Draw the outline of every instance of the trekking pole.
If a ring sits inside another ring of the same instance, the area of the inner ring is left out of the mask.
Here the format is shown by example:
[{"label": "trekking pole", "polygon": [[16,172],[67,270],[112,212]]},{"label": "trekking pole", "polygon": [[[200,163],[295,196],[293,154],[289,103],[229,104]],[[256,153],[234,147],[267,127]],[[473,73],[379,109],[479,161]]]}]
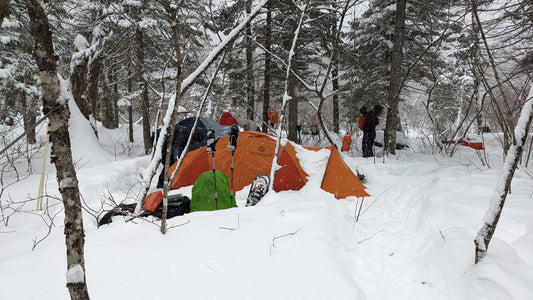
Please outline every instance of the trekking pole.
[{"label": "trekking pole", "polygon": [[233,124],[230,129],[229,142],[227,147],[231,152],[232,150],[231,171],[231,192],[230,199],[234,199],[234,180],[233,176],[234,172],[234,154],[237,146],[237,142],[239,130],[238,126],[235,124]]},{"label": "trekking pole", "polygon": [[372,144],[372,152],[374,160],[374,165],[376,162],[376,158],[375,158],[377,153],[375,151],[375,140]]},{"label": "trekking pole", "polygon": [[386,138],[385,129],[384,131],[383,146],[383,164],[385,163],[386,147]]},{"label": "trekking pole", "polygon": [[207,133],[207,143],[206,141],[207,146],[206,149],[208,153],[211,153],[212,157],[212,159],[213,167],[212,167],[214,179],[214,193],[216,209],[218,210],[218,200],[216,183],[215,154],[215,150],[216,152],[215,146],[218,140],[218,139],[215,138],[215,134],[214,130],[209,130]]}]

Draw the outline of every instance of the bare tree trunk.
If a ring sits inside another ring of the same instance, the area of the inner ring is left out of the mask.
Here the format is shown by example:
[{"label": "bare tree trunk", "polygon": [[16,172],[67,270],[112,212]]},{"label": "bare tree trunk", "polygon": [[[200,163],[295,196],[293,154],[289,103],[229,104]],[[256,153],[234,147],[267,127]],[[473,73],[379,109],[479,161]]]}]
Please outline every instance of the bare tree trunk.
[{"label": "bare tree trunk", "polygon": [[[73,71],[70,77],[70,84],[72,93],[75,101],[77,105],[81,112],[88,121],[90,116],[92,112],[91,102],[88,97],[87,92],[88,83],[87,79],[88,69],[88,58],[84,58],[81,62],[73,67]],[[81,50],[76,48],[74,52],[78,52]]]},{"label": "bare tree trunk", "polygon": [[2,27],[3,22],[4,18],[5,18],[9,16],[9,6],[10,0],[0,0],[0,27]]},{"label": "bare tree trunk", "polygon": [[512,180],[519,161],[522,154],[524,145],[528,135],[529,128],[533,118],[533,84],[531,84],[529,95],[524,104],[516,127],[514,132],[513,143],[507,153],[502,174],[501,174],[490,202],[489,207],[484,217],[484,224],[478,232],[474,241],[475,245],[475,263],[478,263],[486,254],[490,242],[496,229],[508,193],[510,189]]},{"label": "bare tree trunk", "polygon": [[[130,99],[130,103],[128,107],[128,125],[129,131],[128,129],[129,137],[129,141],[133,143],[134,142],[133,129],[133,102],[132,104],[133,99]],[[128,93],[130,96],[133,89],[132,88],[131,68],[128,68],[128,76],[127,85]],[[132,59],[128,60],[131,61],[131,60]]]},{"label": "bare tree trunk", "polygon": [[290,68],[294,65],[293,61],[296,50],[299,35],[309,4],[310,0],[308,0],[306,4],[301,13],[299,20],[295,29],[294,35],[291,47],[289,51],[286,76],[285,89],[283,97],[283,101],[281,111],[279,122],[280,124],[277,129],[277,136],[273,159],[270,174],[270,185],[269,189],[273,191],[274,181],[274,177],[276,173],[280,168],[280,167],[277,163],[280,147],[281,146],[282,126],[285,116],[285,111],[287,104],[291,101],[297,101],[290,96],[290,77],[294,76],[293,71],[295,71]]},{"label": "bare tree trunk", "polygon": [[112,75],[111,71],[104,71],[105,76],[105,80],[103,82],[103,93],[101,110],[102,108],[102,126],[108,129],[114,129],[114,119],[113,102],[111,90],[109,84],[112,80]]},{"label": "bare tree trunk", "polygon": [[391,67],[389,83],[389,96],[388,103],[389,105],[386,120],[386,127],[385,132],[387,153],[395,154],[396,140],[396,131],[398,119],[398,113],[399,95],[401,90],[402,78],[401,67],[403,56],[402,49],[405,24],[406,4],[406,0],[397,0],[394,24],[394,31],[393,46],[391,60]]},{"label": "bare tree trunk", "polygon": [[472,29],[474,40],[472,43],[471,56],[473,63],[472,71],[474,75],[474,81],[473,85],[474,95],[478,112],[476,116],[477,126],[477,132],[480,133],[486,131],[484,122],[482,100],[482,89],[481,80],[482,76],[480,74],[479,68],[481,68],[479,57],[481,56],[479,46],[479,29],[475,20],[474,14],[472,17]]},{"label": "bare tree trunk", "polygon": [[148,87],[146,82],[143,83],[142,101],[141,108],[142,106],[143,123],[142,121],[143,127],[143,139],[145,151],[145,154],[148,154],[150,150],[151,146],[151,141],[150,143],[151,138],[150,129],[150,123],[149,106]]},{"label": "bare tree trunk", "polygon": [[114,80],[113,89],[112,105],[113,113],[113,128],[118,128],[119,126],[119,115],[118,98],[117,98],[119,94],[118,87],[118,82],[117,78],[115,78],[116,73],[116,69],[114,68],[113,67],[112,72]]},{"label": "bare tree trunk", "polygon": [[[247,22],[245,31],[246,35],[245,39],[246,47],[246,83],[247,109],[247,119],[254,120],[254,116],[255,100],[254,96],[255,92],[254,84],[253,63],[253,44],[252,37],[251,24]],[[246,0],[245,3],[246,9],[246,13],[250,15],[251,9],[252,0]]]},{"label": "bare tree trunk", "polygon": [[332,98],[333,102],[333,131],[338,134],[340,125],[339,122],[340,118],[339,105],[339,97],[338,93],[339,91],[338,68],[338,62],[337,55],[335,55],[333,63],[332,72],[332,83],[333,91],[334,93]]},{"label": "bare tree trunk", "polygon": [[[177,71],[176,80],[176,92],[173,107],[168,107],[169,110],[172,109],[170,116],[169,127],[164,137],[166,145],[166,149],[164,149],[165,160],[164,169],[164,178],[163,201],[163,207],[160,230],[162,234],[166,234],[166,223],[168,207],[168,193],[171,187],[171,183],[168,176],[172,153],[171,149],[174,136],[174,125],[176,122],[178,109],[181,98],[181,93],[183,77],[183,71],[182,64],[183,58],[181,54],[181,39],[180,24],[176,22],[177,16],[180,6],[174,7],[166,6],[167,13],[169,13],[169,20],[173,22],[172,29],[172,35],[174,50],[176,57],[176,67]],[[193,131],[189,134],[192,135]]]},{"label": "bare tree trunk", "polygon": [[[332,57],[332,67],[331,71],[332,81],[333,94],[332,98],[333,112],[333,132],[339,134],[339,126],[340,126],[339,122],[340,118],[339,114],[339,94],[338,63],[338,53],[339,52],[335,51]],[[334,42],[332,45],[333,48],[338,48],[337,31],[337,23],[335,17],[335,21],[332,25],[331,30],[332,28],[332,33],[335,38]],[[335,2],[335,6],[337,5]]]},{"label": "bare tree trunk", "polygon": [[472,13],[475,19],[479,33],[482,39],[485,48],[490,65],[493,71],[494,77],[505,107],[505,111],[510,115],[508,116],[502,115],[503,118],[509,120],[507,121],[500,122],[503,131],[504,143],[504,154],[507,155],[507,150],[510,145],[510,141],[512,134],[511,130],[512,128],[512,118],[509,116],[512,114],[512,110],[508,100],[503,90],[502,82],[499,76],[498,68],[496,65],[494,58],[490,49],[483,29],[479,17],[477,10],[477,5],[476,0],[471,0],[472,6]]},{"label": "bare tree trunk", "polygon": [[[289,100],[288,102],[288,134],[287,138],[291,141],[297,141],[298,108],[297,89],[296,83],[297,83],[295,74],[297,70],[298,44],[296,38],[291,44],[287,45],[287,49],[283,49],[288,52],[290,56],[289,63],[287,66],[290,71],[287,74],[286,91]],[[300,24],[295,20],[291,20],[289,27],[294,28],[293,32],[300,31]],[[280,128],[285,125],[280,118],[280,122],[279,124]]]},{"label": "bare tree trunk", "polygon": [[272,19],[271,6],[269,1],[267,7],[267,11],[265,29],[265,45],[264,43],[265,50],[265,61],[264,80],[263,103],[263,119],[262,132],[268,132],[268,127],[269,121],[268,116],[268,112],[270,104],[270,91],[271,53],[271,45]]},{"label": "bare tree trunk", "polygon": [[332,49],[332,53],[331,57],[325,76],[325,78],[320,89],[312,90],[316,93],[320,100],[317,110],[317,113],[319,124],[323,131],[324,135],[331,144],[334,145],[334,143],[325,127],[323,120],[321,110],[322,112],[323,105],[327,97],[324,96],[324,91],[326,87],[327,82],[331,72],[334,67],[333,63],[336,60],[338,49],[340,37],[341,29],[343,25],[345,17],[351,2],[347,0],[343,9],[340,15],[340,20],[338,26],[339,26],[335,31],[336,34]]},{"label": "bare tree trunk", "polygon": [[[288,79],[288,88],[287,92],[291,99],[288,106],[289,111],[288,130],[288,140],[296,142],[298,141],[297,131],[298,117],[298,99],[296,94],[297,90],[296,79],[293,73],[291,72]],[[289,67],[293,70],[296,70],[296,58],[298,54],[297,47],[294,47],[294,56],[291,62],[291,66]],[[280,123],[280,127],[284,124]]]},{"label": "bare tree trunk", "polygon": [[27,133],[26,138],[28,144],[36,144],[36,135],[35,128],[31,126],[36,123],[36,115],[34,111],[35,104],[33,100],[29,100],[29,104],[28,102],[27,93],[21,93],[21,98],[22,96],[21,102],[23,109],[24,113],[23,114],[23,118],[24,128]]},{"label": "bare tree trunk", "polygon": [[65,230],[67,254],[67,286],[71,299],[89,299],[85,277],[84,246],[84,238],[83,221],[78,183],[72,157],[68,125],[70,114],[68,106],[57,101],[60,93],[60,89],[56,63],[58,59],[53,50],[52,36],[46,15],[40,2],[36,0],[26,0],[31,26],[32,35],[34,40],[34,57],[37,63],[40,73],[42,92],[43,110],[45,114],[60,105],[61,107],[51,114],[49,118],[49,136],[52,144],[51,151],[51,161],[55,164],[57,180],[65,209]]},{"label": "bare tree trunk", "polygon": [[[98,87],[99,76],[101,71],[102,64],[101,63],[101,58],[95,57],[90,64],[89,73],[88,89],[87,93],[88,101],[91,106],[91,114],[94,120],[100,120],[97,110],[99,90]],[[96,127],[96,124],[91,124],[96,135],[98,135]]]},{"label": "bare tree trunk", "polygon": [[142,84],[143,92],[142,91],[141,105],[143,120],[142,122],[143,126],[143,139],[145,151],[145,154],[148,154],[152,146],[150,140],[151,136],[150,131],[149,101],[148,92],[148,88],[147,83],[143,76],[144,70],[144,48],[143,33],[140,28],[137,28],[136,33],[137,45],[137,49],[138,69],[139,79]]}]

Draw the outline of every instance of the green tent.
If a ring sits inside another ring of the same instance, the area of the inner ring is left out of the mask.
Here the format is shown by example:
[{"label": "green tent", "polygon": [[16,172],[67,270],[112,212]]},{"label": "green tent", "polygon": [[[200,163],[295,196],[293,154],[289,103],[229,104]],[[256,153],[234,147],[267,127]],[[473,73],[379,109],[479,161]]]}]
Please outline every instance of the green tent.
[{"label": "green tent", "polygon": [[214,176],[212,170],[201,174],[195,182],[192,189],[192,198],[190,204],[190,212],[201,211],[212,211],[217,209],[217,204],[218,202],[218,209],[225,209],[233,207],[237,207],[234,197],[231,197],[231,192],[229,179],[225,173],[219,170],[216,170],[216,176],[217,198],[218,200],[216,204],[215,200],[214,185]]}]

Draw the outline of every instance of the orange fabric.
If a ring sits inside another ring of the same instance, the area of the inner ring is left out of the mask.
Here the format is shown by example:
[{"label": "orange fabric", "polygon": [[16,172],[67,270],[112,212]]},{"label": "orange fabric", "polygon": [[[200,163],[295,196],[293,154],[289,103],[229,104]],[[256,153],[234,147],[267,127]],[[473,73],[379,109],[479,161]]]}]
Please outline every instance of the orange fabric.
[{"label": "orange fabric", "polygon": [[284,166],[276,173],[274,181],[274,189],[276,192],[284,190],[298,190],[302,188],[307,181],[308,174],[302,168],[296,155],[296,151],[294,147],[291,143],[287,142],[285,146],[281,149],[278,160],[278,165]]},{"label": "orange fabric", "polygon": [[331,152],[327,167],[322,180],[321,188],[326,191],[334,194],[337,199],[342,199],[349,196],[364,197],[370,196],[365,190],[366,188],[357,177],[345,163],[336,147],[332,145],[333,146],[319,147],[303,147],[306,149],[314,151],[318,151],[324,148],[329,149]]},{"label": "orange fabric", "polygon": [[358,125],[360,129],[363,129],[365,120],[366,120],[365,116],[361,116],[358,121]]},{"label": "orange fabric", "polygon": [[[270,171],[276,142],[273,136],[265,133],[254,131],[239,132],[237,147],[234,154],[234,190],[238,191],[250,184],[256,176],[264,173],[270,175]],[[331,155],[322,184],[322,189],[333,194],[339,199],[349,196],[364,197],[369,195],[364,191],[365,187],[345,164],[335,146],[330,146],[325,148],[331,149]],[[277,163],[283,167],[276,174],[274,180],[274,188],[276,192],[287,190],[299,190],[306,184],[308,175],[302,168],[296,155],[296,150],[290,141],[280,149]],[[172,184],[172,188],[176,189],[185,186],[192,185],[201,173],[212,169],[212,156],[206,152],[206,146],[186,154],[183,162]],[[226,148],[230,137],[223,137],[218,140],[215,155],[215,169],[223,171],[231,181],[231,151]],[[317,151],[325,147],[304,147],[310,150]],[[169,175],[176,168],[177,162],[169,169]]]},{"label": "orange fabric", "polygon": [[350,148],[352,142],[352,139],[350,135],[345,135],[343,138],[342,146],[341,151],[347,152],[351,149]]},{"label": "orange fabric", "polygon": [[[276,142],[272,136],[265,133],[254,131],[239,132],[237,147],[234,154],[234,175],[233,180],[234,190],[238,191],[250,184],[256,176],[266,172],[269,176]],[[172,185],[173,190],[184,186],[192,185],[201,173],[212,169],[212,156],[206,152],[206,147],[202,147],[186,154],[182,165],[178,171]],[[231,181],[231,151],[226,148],[229,141],[229,136],[219,138],[216,146],[217,150],[215,153],[215,168],[224,172]],[[274,190],[293,189],[295,188],[290,186],[278,180],[274,180]],[[278,159],[278,163],[285,158],[281,153]],[[169,170],[169,175],[175,169],[176,163]]]},{"label": "orange fabric", "polygon": [[163,200],[163,196],[162,191],[155,191],[151,193],[150,193],[145,199],[142,209],[145,211],[149,211],[154,212],[158,207],[162,201]]},{"label": "orange fabric", "polygon": [[476,150],[483,150],[484,148],[484,146],[482,142],[473,142],[468,138],[464,139],[461,139],[457,144],[469,147],[470,147]]},{"label": "orange fabric", "polygon": [[366,187],[359,181],[357,177],[345,163],[336,147],[332,146],[329,146],[331,153],[329,161],[324,176],[321,187],[324,190],[334,194],[337,199],[345,198],[349,196],[364,197],[371,196],[365,191]]},{"label": "orange fabric", "polygon": [[268,119],[269,119],[271,123],[276,124],[279,122],[279,113],[276,111],[267,111]]}]

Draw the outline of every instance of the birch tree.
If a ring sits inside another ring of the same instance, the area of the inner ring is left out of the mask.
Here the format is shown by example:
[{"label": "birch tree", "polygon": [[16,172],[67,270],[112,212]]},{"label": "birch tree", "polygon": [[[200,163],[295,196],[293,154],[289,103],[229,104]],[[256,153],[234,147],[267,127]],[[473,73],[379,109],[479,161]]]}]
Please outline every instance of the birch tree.
[{"label": "birch tree", "polygon": [[46,14],[41,2],[36,0],[26,0],[26,4],[30,18],[31,30],[34,41],[34,51],[33,55],[38,65],[41,82],[43,109],[43,113],[54,111],[50,116],[48,129],[50,141],[52,144],[50,157],[56,168],[56,176],[65,211],[65,234],[67,253],[67,286],[71,299],[89,299],[85,276],[84,247],[84,236],[82,212],[78,183],[72,157],[68,125],[70,113],[65,96],[60,94],[60,80],[57,73],[57,62],[58,58],[54,52],[52,35]]},{"label": "birch tree", "polygon": [[529,94],[525,100],[520,116],[514,131],[512,144],[506,156],[502,173],[497,182],[495,190],[490,201],[489,207],[483,219],[484,223],[482,227],[478,232],[474,241],[475,245],[475,263],[477,264],[486,254],[488,247],[493,236],[504,206],[508,193],[510,189],[512,180],[519,161],[522,154],[524,145],[527,138],[530,125],[533,118],[533,84],[530,84]]}]

